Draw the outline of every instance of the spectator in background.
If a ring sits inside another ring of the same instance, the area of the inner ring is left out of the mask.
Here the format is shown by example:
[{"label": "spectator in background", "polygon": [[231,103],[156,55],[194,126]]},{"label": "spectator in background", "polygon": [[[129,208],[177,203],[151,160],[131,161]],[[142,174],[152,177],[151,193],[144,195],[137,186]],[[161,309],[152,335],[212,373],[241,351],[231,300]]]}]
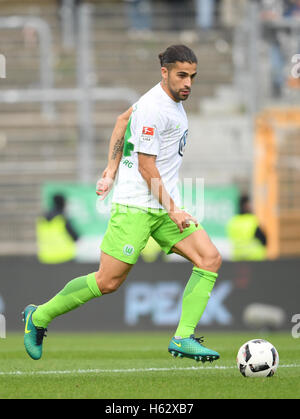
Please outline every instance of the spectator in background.
[{"label": "spectator in background", "polygon": [[202,29],[209,29],[213,27],[214,26],[215,16],[215,0],[195,0],[196,14],[196,26]]},{"label": "spectator in background", "polygon": [[267,253],[266,249],[267,241],[266,235],[261,228],[257,216],[252,213],[252,211],[249,197],[245,195],[240,198],[240,213],[232,218],[227,225],[228,236],[232,244],[233,252],[232,260],[237,261],[249,260],[252,261],[261,261],[266,259]]},{"label": "spectator in background", "polygon": [[179,31],[192,29],[190,23],[191,19],[194,25],[194,10],[192,0],[166,0],[168,4],[168,9],[169,11],[166,17],[170,22],[170,26],[169,29],[175,31]]},{"label": "spectator in background", "polygon": [[278,98],[282,96],[282,89],[283,89],[285,80],[284,75],[285,58],[281,44],[281,31],[271,23],[283,17],[286,0],[263,0],[261,6],[262,12],[261,16],[265,24],[263,28],[265,38],[270,46],[270,52],[272,95],[274,98]]},{"label": "spectator in background", "polygon": [[127,14],[129,20],[130,30],[133,35],[142,35],[151,31],[152,27],[152,7],[151,0],[124,0],[126,8]]},{"label": "spectator in background", "polygon": [[[287,18],[300,19],[300,0],[290,0],[286,6],[284,16]],[[299,76],[295,78],[296,77],[290,76],[288,80],[288,84],[290,88],[294,88],[299,89],[300,87],[300,80]],[[299,35],[295,45],[293,46],[298,50],[294,52],[299,54],[300,50],[300,40]],[[299,29],[298,31],[298,36],[299,34]]]},{"label": "spectator in background", "polygon": [[290,1],[286,1],[286,5],[284,15],[286,17],[300,17],[300,0],[288,0]]},{"label": "spectator in background", "polygon": [[273,97],[282,97],[282,91],[286,81],[285,68],[286,60],[290,58],[285,56],[285,52],[286,48],[283,39],[290,34],[291,29],[287,23],[285,27],[278,28],[272,23],[283,18],[294,18],[300,15],[300,0],[262,0],[262,18],[265,23],[264,28],[264,35],[270,45],[271,78]]},{"label": "spectator in background", "polygon": [[36,224],[37,245],[38,249],[38,258],[41,263],[50,264],[58,264],[73,260],[76,253],[76,247],[75,242],[80,238],[65,215],[65,198],[61,195],[55,195],[53,198],[53,208],[44,215],[39,217]]},{"label": "spectator in background", "polygon": [[234,27],[238,25],[242,21],[246,14],[246,8],[247,4],[249,4],[248,0],[222,0],[220,7],[220,11],[221,19],[222,26],[229,27]]}]

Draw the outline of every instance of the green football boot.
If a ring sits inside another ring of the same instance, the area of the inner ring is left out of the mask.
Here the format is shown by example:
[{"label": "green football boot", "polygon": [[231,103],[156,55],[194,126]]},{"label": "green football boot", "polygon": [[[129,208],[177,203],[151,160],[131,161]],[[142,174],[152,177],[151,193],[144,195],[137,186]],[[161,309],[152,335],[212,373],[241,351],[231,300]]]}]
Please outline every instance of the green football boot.
[{"label": "green football boot", "polygon": [[36,327],[33,323],[32,319],[32,315],[36,310],[38,306],[32,305],[28,305],[22,314],[23,316],[23,320],[25,324],[24,344],[27,352],[30,357],[35,360],[39,360],[42,355],[42,348],[43,338],[46,336],[45,333],[47,329]]},{"label": "green football boot", "polygon": [[203,337],[199,338],[195,338],[192,334],[189,338],[179,338],[173,337],[169,345],[168,350],[172,356],[177,357],[177,356],[181,358],[185,357],[196,360],[197,362],[202,361],[203,363],[207,361],[212,362],[220,358],[220,355],[216,352],[210,349],[209,349],[202,345],[203,341]]}]

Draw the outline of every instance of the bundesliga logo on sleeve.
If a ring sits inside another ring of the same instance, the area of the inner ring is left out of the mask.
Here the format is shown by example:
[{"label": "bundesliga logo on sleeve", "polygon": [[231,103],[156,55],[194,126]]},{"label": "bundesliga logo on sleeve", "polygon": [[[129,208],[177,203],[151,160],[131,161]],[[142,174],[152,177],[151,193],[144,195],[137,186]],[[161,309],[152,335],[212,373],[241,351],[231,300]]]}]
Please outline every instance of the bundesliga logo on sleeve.
[{"label": "bundesliga logo on sleeve", "polygon": [[142,132],[142,134],[141,139],[145,141],[150,141],[152,140],[154,136],[154,132],[155,128],[151,127],[145,127],[144,125]]}]

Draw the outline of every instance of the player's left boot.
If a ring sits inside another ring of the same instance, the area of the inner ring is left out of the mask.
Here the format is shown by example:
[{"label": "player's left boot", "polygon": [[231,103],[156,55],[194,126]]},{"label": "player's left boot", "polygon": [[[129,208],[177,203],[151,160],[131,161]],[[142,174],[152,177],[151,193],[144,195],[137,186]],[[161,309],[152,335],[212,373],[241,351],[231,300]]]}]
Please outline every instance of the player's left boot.
[{"label": "player's left boot", "polygon": [[36,327],[33,323],[32,319],[32,315],[37,308],[37,306],[31,304],[27,306],[22,314],[23,316],[23,320],[25,323],[25,327],[24,342],[25,348],[28,354],[32,359],[37,360],[41,359],[42,353],[42,348],[43,338],[46,336],[45,333],[48,330],[40,327]]},{"label": "player's left boot", "polygon": [[173,337],[169,345],[168,350],[172,356],[177,357],[177,356],[181,358],[185,357],[196,360],[197,362],[202,361],[203,363],[207,361],[212,362],[220,358],[220,355],[216,352],[202,345],[203,341],[203,337],[197,339],[193,334],[188,338],[179,338]]}]

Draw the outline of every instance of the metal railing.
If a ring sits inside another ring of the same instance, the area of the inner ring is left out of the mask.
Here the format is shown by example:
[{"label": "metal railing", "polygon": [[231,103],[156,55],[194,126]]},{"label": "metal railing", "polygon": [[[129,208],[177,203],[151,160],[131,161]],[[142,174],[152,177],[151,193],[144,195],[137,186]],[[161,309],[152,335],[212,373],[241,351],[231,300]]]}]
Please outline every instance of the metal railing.
[{"label": "metal railing", "polygon": [[125,101],[130,105],[136,101],[138,96],[134,89],[119,87],[100,87],[91,82],[91,76],[94,72],[92,66],[92,49],[90,35],[92,27],[91,17],[93,9],[89,4],[82,4],[78,9],[78,30],[76,54],[77,70],[77,87],[71,88],[54,88],[54,81],[51,31],[49,25],[41,18],[14,17],[0,18],[0,28],[15,28],[32,27],[40,34],[40,66],[41,88],[11,89],[1,89],[0,94],[0,103],[12,104],[23,103],[41,103],[43,115],[50,120],[55,120],[55,103],[64,102],[77,102],[79,137],[77,151],[78,182],[92,182],[95,151],[95,136],[92,118],[93,110],[93,104],[97,101]]},{"label": "metal railing", "polygon": [[[40,41],[39,46],[40,77],[41,90],[44,90],[53,88],[54,82],[54,65],[52,51],[52,36],[50,28],[46,21],[38,17],[33,17],[14,16],[10,17],[0,17],[0,29],[12,29],[29,27],[34,29],[38,33]],[[53,103],[45,99],[42,103],[42,110],[44,115],[51,119],[54,115],[54,108]],[[10,92],[10,101],[16,96],[16,92]]]}]

